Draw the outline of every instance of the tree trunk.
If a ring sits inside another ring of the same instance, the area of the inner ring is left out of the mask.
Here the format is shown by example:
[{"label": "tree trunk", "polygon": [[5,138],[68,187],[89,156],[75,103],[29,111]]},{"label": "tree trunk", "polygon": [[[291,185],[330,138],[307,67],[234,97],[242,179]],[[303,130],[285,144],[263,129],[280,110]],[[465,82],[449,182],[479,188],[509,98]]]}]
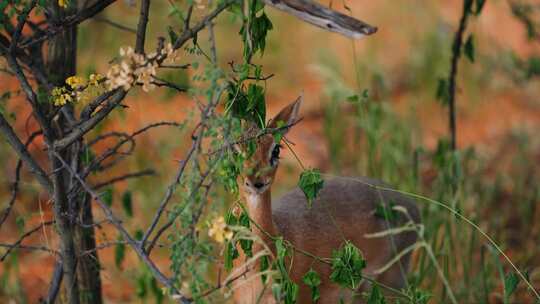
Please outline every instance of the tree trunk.
[{"label": "tree trunk", "polygon": [[90,196],[85,193],[81,201],[79,218],[82,225],[77,225],[75,233],[76,233],[75,239],[78,253],[89,252],[79,258],[78,277],[81,296],[80,294],[81,303],[89,303],[102,304],[102,298],[100,274],[100,263],[96,249],[95,233],[93,224],[92,203]]},{"label": "tree trunk", "polygon": [[[67,294],[69,303],[90,303],[102,304],[102,299],[99,258],[95,249],[96,245],[93,221],[91,199],[84,193],[77,195],[71,195],[67,193],[77,187],[78,183],[74,177],[70,175],[66,169],[58,170],[62,165],[51,152],[50,157],[53,171],[55,175],[55,217],[58,222],[58,230],[62,243],[62,254],[64,269],[64,288]],[[73,27],[49,40],[46,63],[50,81],[56,86],[65,86],[65,79],[76,74],[77,34],[77,28]],[[70,165],[74,172],[81,173],[82,140],[75,143],[63,152],[62,156],[66,163]],[[76,119],[72,105],[65,105],[55,127],[56,138],[61,138],[65,129]],[[57,7],[55,11],[58,17],[64,15],[64,10]],[[81,253],[90,251],[93,253],[81,256]]]}]

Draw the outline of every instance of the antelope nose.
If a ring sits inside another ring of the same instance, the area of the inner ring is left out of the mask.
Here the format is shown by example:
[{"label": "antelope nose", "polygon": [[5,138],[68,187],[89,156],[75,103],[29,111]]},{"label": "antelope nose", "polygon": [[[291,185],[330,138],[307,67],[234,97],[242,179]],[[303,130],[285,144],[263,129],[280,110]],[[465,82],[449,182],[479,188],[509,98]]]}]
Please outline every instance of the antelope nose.
[{"label": "antelope nose", "polygon": [[260,182],[255,182],[254,185],[255,188],[260,189],[264,186],[264,183]]}]

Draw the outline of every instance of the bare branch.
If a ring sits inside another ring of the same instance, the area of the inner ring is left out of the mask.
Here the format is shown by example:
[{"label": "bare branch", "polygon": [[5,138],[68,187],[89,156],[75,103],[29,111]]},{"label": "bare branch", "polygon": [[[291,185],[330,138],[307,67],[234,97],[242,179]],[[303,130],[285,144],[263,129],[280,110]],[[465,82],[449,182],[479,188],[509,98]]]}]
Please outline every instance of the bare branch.
[{"label": "bare branch", "polygon": [[[186,157],[182,162],[173,181],[167,188],[165,195],[160,203],[160,206],[155,214],[149,227],[143,236],[142,241],[143,245],[146,242],[158,223],[177,186],[180,182],[188,162],[193,155],[196,148],[196,143],[194,142],[191,147]],[[148,255],[151,250],[153,242],[152,242],[147,251]],[[158,235],[163,232],[161,228]],[[157,241],[157,237],[153,239]]]},{"label": "bare branch", "polygon": [[73,129],[70,133],[59,140],[54,142],[53,146],[55,150],[62,150],[70,145],[74,142],[77,141],[88,132],[91,130],[109,114],[115,107],[119,105],[127,93],[127,92],[121,89],[115,89],[112,98],[109,102],[98,111],[95,115],[84,121]]},{"label": "bare branch", "polygon": [[11,251],[15,249],[29,250],[34,251],[43,251],[51,253],[55,255],[59,255],[61,254],[57,251],[45,246],[22,245],[18,244],[19,245],[10,244],[0,243],[0,247],[8,248],[8,251]]},{"label": "bare branch", "polygon": [[120,176],[114,177],[106,181],[96,184],[93,188],[97,190],[101,188],[105,187],[118,182],[133,178],[136,178],[146,176],[155,175],[156,173],[154,170],[150,169],[140,171],[126,174]]},{"label": "bare branch", "polygon": [[35,7],[37,3],[37,0],[32,0],[32,1],[29,6],[25,8],[25,9],[22,13],[18,18],[19,21],[16,28],[10,45],[10,50],[9,48],[10,53],[13,53],[16,47],[21,35],[23,28],[27,21],[27,19],[30,13]]},{"label": "bare branch", "polygon": [[22,241],[34,233],[40,230],[45,226],[55,223],[55,221],[46,221],[48,222],[44,222],[32,229],[23,234],[15,243],[11,244],[11,247],[8,247],[8,248],[4,254],[0,257],[0,262],[3,262],[7,256],[8,256],[12,249],[16,248],[20,248]]},{"label": "bare branch", "polygon": [[10,68],[15,74],[20,83],[23,90],[26,95],[27,99],[31,105],[33,110],[34,115],[44,133],[46,142],[52,138],[52,132],[50,128],[49,124],[46,119],[46,115],[43,113],[41,108],[38,103],[38,99],[36,94],[32,88],[29,82],[21,68],[18,63],[16,58],[10,53],[6,53],[5,56],[7,60],[8,64]]},{"label": "bare branch", "polygon": [[127,26],[125,26],[119,23],[113,21],[104,17],[98,16],[97,16],[93,18],[93,20],[104,23],[111,26],[127,32],[135,34],[137,33],[136,29],[131,28]]},{"label": "bare branch", "polygon": [[20,158],[25,162],[29,169],[36,177],[39,183],[50,193],[52,193],[52,186],[51,182],[46,173],[28,151],[24,144],[20,140],[2,114],[0,114],[0,131],[5,137],[8,142],[12,147]]},{"label": "bare branch", "polygon": [[61,26],[53,25],[43,30],[43,33],[40,33],[22,42],[19,46],[21,48],[26,48],[42,42],[53,37],[69,28],[73,26],[81,23],[88,19],[93,17],[102,11],[117,0],[102,0],[96,1],[93,5],[81,11],[77,14],[73,16],[69,16],[60,22]]},{"label": "bare branch", "polygon": [[[14,204],[18,193],[18,188],[20,180],[20,174],[22,167],[23,163],[21,159],[19,159],[16,166],[15,173],[15,180],[12,186],[12,193],[9,201],[6,208],[0,217],[0,228],[5,221],[9,215]],[[36,131],[30,135],[25,144],[26,149],[34,139],[41,134],[41,131]]]},{"label": "bare branch", "polygon": [[[159,207],[149,227],[143,236],[142,241],[143,245],[148,239],[157,225],[176,188],[177,184],[179,184],[188,163],[193,156],[202,139],[202,132],[205,130],[203,125],[198,132],[198,136],[193,136],[194,140],[190,149],[186,157],[182,162],[172,183],[168,186],[164,197],[161,202]],[[201,118],[201,123],[205,121],[217,104],[222,93],[225,90],[226,86],[222,86],[214,98],[203,111]],[[165,229],[162,228],[152,242],[152,244],[156,242],[160,235]],[[151,244],[148,251],[149,253],[153,246]]]},{"label": "bare branch", "polygon": [[144,52],[144,46],[146,34],[146,30],[148,21],[149,10],[150,4],[150,0],[142,0],[141,3],[140,15],[137,30],[137,35],[136,39],[135,52],[141,54],[145,53]]},{"label": "bare branch", "polygon": [[173,48],[177,49],[183,46],[186,42],[192,38],[200,31],[205,28],[208,24],[210,22],[215,18],[223,11],[233,3],[237,0],[229,0],[223,2],[217,7],[209,14],[200,21],[194,26],[191,28],[187,28],[183,31],[181,36],[175,41]]},{"label": "bare branch", "polygon": [[47,297],[46,298],[41,300],[41,303],[50,304],[56,303],[55,302],[55,301],[59,292],[61,285],[63,277],[63,264],[61,260],[57,260],[55,266],[52,277],[51,278],[51,282],[47,293]]},{"label": "bare branch", "polygon": [[191,65],[192,64],[176,65],[167,65],[163,64],[159,66],[159,68],[163,68],[178,69],[186,69],[190,67]]},{"label": "bare branch", "polygon": [[171,82],[161,78],[154,76],[153,77],[156,81],[151,82],[155,85],[159,87],[165,87],[173,89],[179,92],[187,92],[188,89],[183,87],[181,87]]},{"label": "bare branch", "polygon": [[357,39],[367,35],[374,34],[378,29],[364,22],[328,8],[314,1],[308,0],[263,0],[266,4],[280,10],[292,15],[306,22],[329,31],[338,33],[353,39]]},{"label": "bare branch", "polygon": [[190,303],[185,296],[180,293],[174,286],[172,282],[162,273],[148,256],[142,247],[127,231],[122,225],[120,220],[116,217],[112,211],[103,201],[100,196],[96,194],[80,176],[80,175],[73,171],[72,169],[56,151],[51,151],[62,164],[64,168],[70,172],[78,181],[86,192],[92,197],[100,207],[109,221],[113,224],[123,237],[127,243],[136,253],[143,262],[148,266],[154,277],[168,288],[177,298],[182,303]]}]

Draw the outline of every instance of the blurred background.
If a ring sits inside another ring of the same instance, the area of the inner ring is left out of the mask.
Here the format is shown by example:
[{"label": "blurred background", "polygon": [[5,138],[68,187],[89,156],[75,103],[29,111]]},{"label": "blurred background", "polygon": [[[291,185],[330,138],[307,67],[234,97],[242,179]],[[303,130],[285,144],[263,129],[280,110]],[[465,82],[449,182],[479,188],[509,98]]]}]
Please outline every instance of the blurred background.
[{"label": "blurred background", "polygon": [[[436,98],[439,79],[449,76],[452,41],[462,9],[462,1],[450,0],[356,1],[334,1],[333,7],[378,27],[378,33],[356,42],[311,26],[271,8],[265,9],[275,26],[269,35],[264,56],[252,58],[254,62],[263,65],[264,74],[275,74],[266,84],[269,117],[303,93],[304,99],[301,110],[302,121],[287,136],[305,167],[315,167],[328,174],[373,176],[381,179],[402,190],[418,193],[441,201],[458,210],[493,238],[538,289],[540,284],[540,35],[534,22],[540,23],[540,4],[535,1],[488,0],[480,17],[471,19],[468,30],[475,38],[475,62],[461,58],[457,80],[457,143],[461,152],[457,161],[444,152],[448,131],[448,109]],[[499,257],[478,232],[441,208],[426,202],[419,202],[423,215],[426,239],[432,247],[460,303],[503,303],[503,284],[509,265]],[[146,226],[176,168],[191,143],[189,127],[186,131],[164,127],[141,135],[133,156],[110,174],[153,168],[158,175],[119,183],[112,193],[113,207],[121,211],[121,197],[127,188],[133,192],[134,219],[127,224],[133,231]],[[111,20],[130,28],[136,28],[138,9],[123,1],[112,6],[96,19],[79,26],[79,74],[106,73],[110,60],[116,56],[120,47],[133,44],[136,35],[110,25],[104,20]],[[128,108],[117,111],[97,129],[132,132],[154,121],[180,121],[188,118],[195,105],[190,95],[159,89],[148,94],[137,88],[125,101]],[[35,303],[47,288],[55,260],[47,254],[21,252],[0,264],[0,300],[13,299],[14,303]],[[126,249],[125,261],[115,266],[115,248],[100,250],[104,295],[107,303],[154,302],[154,297],[141,291],[141,270],[136,256]],[[15,241],[21,233],[21,224],[29,227],[52,217],[50,204],[26,171],[21,188],[22,194],[0,236],[2,241]],[[230,71],[229,62],[241,62],[239,23],[224,13],[216,22],[218,58],[222,69]],[[435,268],[427,262],[426,253],[416,252],[410,281],[432,294],[432,303],[438,303],[444,292]],[[152,1],[148,43],[153,47],[159,36],[167,37],[166,26],[179,26],[166,0]],[[275,197],[295,186],[302,168],[291,152],[285,149],[274,189]],[[17,158],[3,140],[0,144],[0,203],[8,200]],[[184,86],[199,86],[196,75],[202,70],[193,68],[161,72],[162,77]],[[16,127],[19,134],[27,135],[32,126],[27,108],[16,99],[11,100],[6,109],[17,113]],[[454,196],[449,188],[449,162],[459,162],[459,192]],[[524,284],[519,284],[514,303],[535,303]],[[116,239],[113,228],[104,226],[97,230],[98,243]],[[44,244],[57,241],[52,231],[44,231],[27,241]],[[17,84],[13,78],[0,74],[0,90],[17,90]],[[167,269],[168,253],[163,249],[155,254],[163,269]],[[183,51],[180,64],[203,60]],[[204,0],[195,11],[195,18],[207,12]],[[209,49],[205,31],[198,37],[203,49]],[[350,99],[357,94],[360,100]]]}]

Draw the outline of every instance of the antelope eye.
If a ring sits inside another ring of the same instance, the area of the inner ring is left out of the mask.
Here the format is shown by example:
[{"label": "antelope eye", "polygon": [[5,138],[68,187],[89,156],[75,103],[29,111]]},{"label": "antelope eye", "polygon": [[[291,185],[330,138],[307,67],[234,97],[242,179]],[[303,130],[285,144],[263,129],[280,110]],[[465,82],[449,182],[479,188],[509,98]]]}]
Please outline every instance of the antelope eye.
[{"label": "antelope eye", "polygon": [[280,149],[281,147],[280,145],[276,145],[273,149],[271,153],[270,163],[273,167],[274,166],[276,165],[278,160],[279,160]]}]

